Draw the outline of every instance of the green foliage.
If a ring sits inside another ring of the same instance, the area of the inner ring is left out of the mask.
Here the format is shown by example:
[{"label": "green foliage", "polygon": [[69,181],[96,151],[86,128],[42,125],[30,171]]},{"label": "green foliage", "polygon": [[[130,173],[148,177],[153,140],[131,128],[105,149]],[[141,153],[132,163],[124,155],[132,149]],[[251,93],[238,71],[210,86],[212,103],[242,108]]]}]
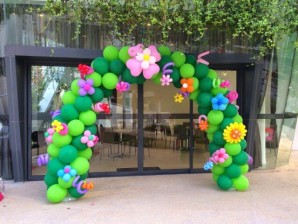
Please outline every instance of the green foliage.
[{"label": "green foliage", "polygon": [[88,1],[82,0],[47,0],[44,8],[38,10],[44,12],[54,17],[59,17],[77,24],[76,36],[80,34],[81,25],[85,23],[101,25],[105,25],[109,27],[113,36],[119,39],[125,44],[133,43],[134,37],[141,32],[143,36],[143,43],[148,44],[158,37],[160,43],[167,42],[171,33],[175,34],[182,33],[187,36],[185,45],[187,45],[189,40],[196,41],[200,40],[204,35],[206,30],[211,28],[220,30],[224,29],[229,30],[234,38],[244,37],[249,39],[258,38],[260,41],[260,52],[262,55],[274,47],[282,35],[296,32],[298,27],[298,4],[297,0],[237,0],[233,1],[229,0],[153,0],[149,1],[139,0],[92,0]]}]

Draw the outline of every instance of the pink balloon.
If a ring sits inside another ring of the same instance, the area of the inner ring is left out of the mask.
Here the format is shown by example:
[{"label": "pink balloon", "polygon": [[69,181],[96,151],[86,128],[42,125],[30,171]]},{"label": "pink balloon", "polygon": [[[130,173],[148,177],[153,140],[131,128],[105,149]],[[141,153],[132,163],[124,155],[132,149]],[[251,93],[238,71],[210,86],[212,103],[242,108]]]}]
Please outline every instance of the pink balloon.
[{"label": "pink balloon", "polygon": [[84,136],[82,137],[81,138],[81,143],[87,143],[89,140],[89,138],[85,136]]},{"label": "pink balloon", "polygon": [[138,45],[130,47],[128,50],[128,54],[132,57],[135,57],[137,54],[142,52],[144,47],[142,44],[138,44]]},{"label": "pink balloon", "polygon": [[160,54],[154,45],[152,45],[147,48],[150,49],[151,53],[151,55],[155,57],[157,63],[159,60],[160,62],[161,56]]},{"label": "pink balloon", "polygon": [[138,60],[134,59],[130,59],[126,62],[126,66],[130,69],[132,75],[135,76],[139,76],[141,73],[143,69],[142,70],[141,64]]},{"label": "pink balloon", "polygon": [[46,140],[47,143],[52,143],[52,135],[51,135],[47,137]]},{"label": "pink balloon", "polygon": [[92,141],[88,141],[87,146],[91,148],[92,147],[94,146],[94,142]]},{"label": "pink balloon", "polygon": [[143,70],[143,76],[147,79],[151,79],[153,75],[158,73],[160,70],[159,66],[156,64],[151,64],[148,69]]}]

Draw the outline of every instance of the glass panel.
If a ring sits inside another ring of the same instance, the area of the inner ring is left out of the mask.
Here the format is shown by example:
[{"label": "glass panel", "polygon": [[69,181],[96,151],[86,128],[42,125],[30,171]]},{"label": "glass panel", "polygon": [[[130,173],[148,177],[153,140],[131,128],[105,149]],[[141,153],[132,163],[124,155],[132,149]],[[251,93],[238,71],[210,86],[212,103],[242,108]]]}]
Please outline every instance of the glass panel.
[{"label": "glass panel", "polygon": [[[110,103],[111,115],[103,115],[96,121],[100,131],[101,141],[99,145],[95,147],[95,154],[91,160],[90,172],[106,172],[137,171],[137,144],[136,140],[137,120],[137,85],[131,85],[129,92],[122,93],[114,92],[113,96],[108,99],[104,99],[104,102]],[[97,153],[100,156],[96,156]]]},{"label": "glass panel", "polygon": [[77,68],[73,67],[47,66],[31,66],[31,85],[32,119],[31,123],[32,127],[31,140],[31,147],[32,157],[31,161],[32,165],[32,175],[44,175],[46,172],[46,166],[38,166],[38,158],[46,154],[47,152],[47,146],[45,141],[44,134],[51,125],[51,119],[50,112],[62,107],[61,97],[64,93],[64,92],[68,90],[73,79],[80,77],[79,73],[77,72]]},{"label": "glass panel", "polygon": [[189,168],[189,153],[187,149],[188,141],[187,130],[189,127],[189,100],[185,99],[182,103],[174,103],[174,95],[179,91],[173,85],[165,87],[156,84],[151,80],[147,80],[144,85],[144,168],[149,167],[156,169],[170,169]]},{"label": "glass panel", "polygon": [[[268,71],[269,69],[266,79],[266,86],[267,84],[266,92],[261,109],[260,114],[260,118],[269,118],[265,121],[259,120],[261,145],[257,150],[261,151],[262,159],[262,164],[261,168],[274,168],[277,166],[283,166],[288,164],[294,136],[298,109],[296,102],[297,96],[295,89],[297,85],[297,67],[296,65],[298,61],[297,54],[295,56],[295,51],[291,44],[297,37],[297,35],[293,35],[288,37],[285,36],[283,40],[279,42],[279,47],[274,53]],[[266,152],[264,147],[268,148],[267,139],[270,132],[274,133],[273,140],[274,140],[273,144],[276,152],[273,157],[275,162],[270,163],[270,157]]]}]

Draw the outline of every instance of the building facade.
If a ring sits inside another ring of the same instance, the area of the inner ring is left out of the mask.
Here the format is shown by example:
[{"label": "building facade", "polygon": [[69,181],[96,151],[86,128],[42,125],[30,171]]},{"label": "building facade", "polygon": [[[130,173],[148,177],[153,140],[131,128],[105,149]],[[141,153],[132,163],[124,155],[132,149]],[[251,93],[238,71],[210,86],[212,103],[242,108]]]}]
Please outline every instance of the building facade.
[{"label": "building facade", "polygon": [[[78,76],[77,67],[80,63],[90,64],[94,58],[102,55],[102,51],[106,45],[123,46],[122,42],[109,35],[108,28],[87,24],[83,25],[79,37],[74,39],[77,24],[70,24],[62,20],[49,20],[48,16],[38,13],[30,13],[26,10],[33,4],[25,1],[10,3],[3,1],[0,5],[0,152],[0,176],[18,181],[41,179],[46,171],[45,166],[38,166],[38,157],[46,153],[46,146],[43,136],[50,124],[50,112],[61,106],[61,96],[70,86],[72,80]],[[101,145],[95,147],[90,163],[90,176],[110,176],[205,172],[203,167],[209,156],[206,136],[194,128],[198,117],[198,107],[190,100],[178,105],[169,100],[176,91],[174,87],[166,91],[150,80],[143,84],[132,85],[130,91],[124,94],[113,92],[105,100],[111,107],[111,115],[100,114],[97,118],[97,127],[100,134],[105,135]],[[247,151],[254,159],[253,169],[272,169],[287,164],[292,147],[296,126],[298,107],[296,103],[298,82],[298,59],[297,50],[293,46],[293,42],[298,40],[297,33],[283,38],[272,52],[261,59],[254,59],[258,52],[258,40],[252,41],[233,38],[227,29],[222,30],[209,30],[200,42],[184,46],[185,36],[179,33],[173,33],[168,44],[172,51],[180,50],[192,55],[196,55],[207,50],[212,53],[205,57],[210,63],[209,67],[215,70],[222,79],[230,80],[232,87],[240,96],[237,103],[248,130],[247,141]],[[128,130],[142,132],[142,144],[125,140],[125,135]],[[135,38],[135,44],[141,43],[142,35]],[[153,40],[153,44],[158,45],[158,40]],[[37,1],[34,6],[43,2]]]}]

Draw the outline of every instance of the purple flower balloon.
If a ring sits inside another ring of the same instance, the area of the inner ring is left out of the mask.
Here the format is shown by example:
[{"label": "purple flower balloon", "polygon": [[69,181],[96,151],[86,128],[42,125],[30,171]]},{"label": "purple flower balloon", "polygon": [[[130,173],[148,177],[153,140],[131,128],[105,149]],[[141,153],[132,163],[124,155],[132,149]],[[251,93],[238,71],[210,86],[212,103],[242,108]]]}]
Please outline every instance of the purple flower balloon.
[{"label": "purple flower balloon", "polygon": [[88,94],[91,95],[95,93],[95,89],[93,87],[93,81],[92,79],[88,79],[85,81],[84,79],[80,79],[78,82],[78,86],[80,87],[79,94],[80,96],[84,96]]}]

